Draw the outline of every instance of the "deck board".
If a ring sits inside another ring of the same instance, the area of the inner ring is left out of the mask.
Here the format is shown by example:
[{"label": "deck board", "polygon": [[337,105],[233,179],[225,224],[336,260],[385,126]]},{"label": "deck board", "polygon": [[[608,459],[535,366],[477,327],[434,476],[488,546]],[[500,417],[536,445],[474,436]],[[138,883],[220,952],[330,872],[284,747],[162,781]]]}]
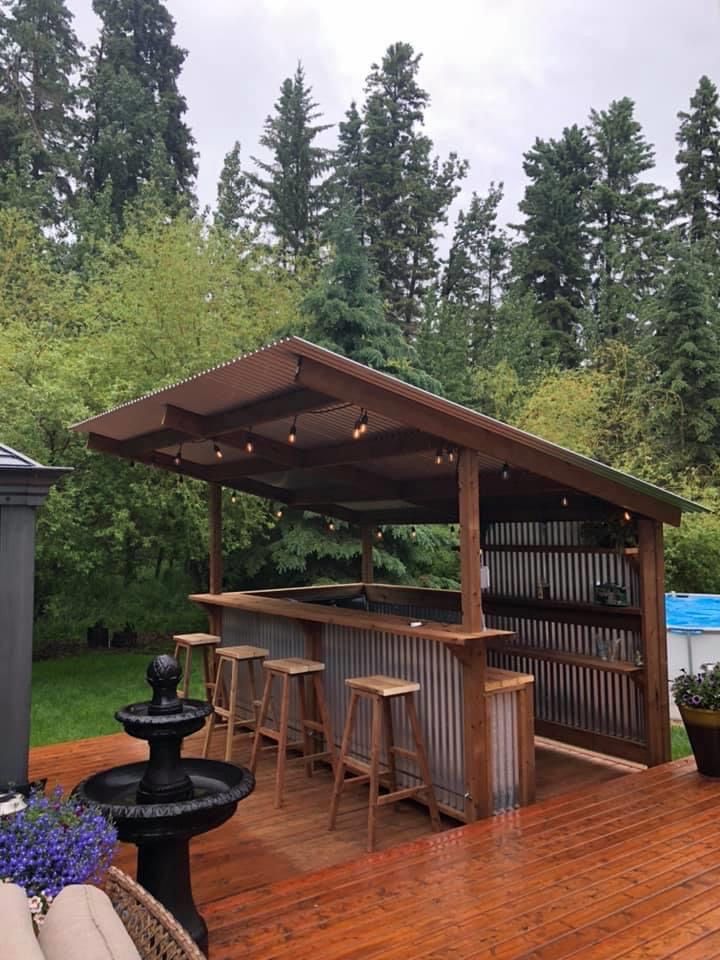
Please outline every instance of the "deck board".
[{"label": "deck board", "polygon": [[[192,844],[194,891],[210,928],[213,960],[281,960],[285,958],[417,960],[615,960],[720,957],[720,784],[698,777],[691,759],[622,777],[628,766],[599,764],[579,753],[557,753],[544,744],[537,753],[542,802],[509,815],[432,835],[425,811],[410,802],[382,812],[379,853],[364,855],[366,811],[362,788],[341,814],[336,832],[325,830],[331,779],[326,771],[307,781],[300,764],[291,768],[287,806],[279,812],[272,809],[272,769],[269,757],[258,770],[258,788],[228,824]],[[144,757],[145,746],[122,735],[33,750],[31,773],[68,786],[103,767]],[[132,871],[134,849],[121,849],[118,864]],[[247,744],[238,743],[235,759],[245,759]],[[197,753],[198,740],[191,740],[187,753]],[[591,784],[565,793],[562,787]]]}]

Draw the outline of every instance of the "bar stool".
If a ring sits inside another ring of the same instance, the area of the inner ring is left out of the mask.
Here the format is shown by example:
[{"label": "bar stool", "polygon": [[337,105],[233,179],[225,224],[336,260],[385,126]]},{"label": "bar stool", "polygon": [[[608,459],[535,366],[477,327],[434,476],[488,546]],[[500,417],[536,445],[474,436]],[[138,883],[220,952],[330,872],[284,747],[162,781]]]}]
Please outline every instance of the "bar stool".
[{"label": "bar stool", "polygon": [[[407,798],[424,796],[429,808],[432,830],[440,830],[439,813],[432,783],[428,760],[414,702],[414,694],[420,690],[420,683],[382,675],[345,679],[345,683],[351,690],[340,752],[336,766],[335,779],[330,808],[329,829],[334,829],[341,795],[346,784],[369,783],[368,837],[367,850],[371,853],[375,849],[377,811],[379,807]],[[372,703],[372,723],[370,761],[368,766],[347,760],[358,702],[362,698]],[[405,703],[407,716],[415,745],[414,751],[395,745],[391,704],[394,698],[402,698]],[[396,756],[415,762],[419,768],[421,780],[416,786],[397,789]],[[387,769],[382,775],[388,779],[389,793],[379,795],[381,773],[380,762],[383,738],[387,756]],[[368,772],[345,779],[346,769],[367,769]]]},{"label": "bar stool", "polygon": [[[227,763],[231,760],[233,739],[237,725],[256,730],[258,717],[257,710],[258,706],[257,691],[254,666],[257,661],[262,661],[270,653],[266,649],[245,645],[220,647],[216,651],[215,675],[216,679],[212,701],[213,710],[206,728],[203,756],[207,757],[212,736],[218,717],[226,719],[227,725],[224,759]],[[241,663],[247,663],[251,709],[251,716],[237,716],[238,701],[239,669]],[[229,695],[222,679],[223,668],[226,664],[230,668],[230,680]]]},{"label": "bar stool", "polygon": [[[276,809],[282,807],[287,762],[300,760],[304,762],[307,776],[312,776],[315,760],[329,758],[334,771],[335,761],[334,743],[324,693],[322,674],[325,669],[325,663],[303,658],[285,658],[264,661],[265,680],[262,701],[254,738],[249,768],[254,774],[260,749],[277,749],[277,756],[274,805]],[[288,740],[288,728],[291,688],[291,680],[297,683],[299,718],[302,739]],[[282,683],[279,718],[277,730],[265,725],[271,700],[273,682],[277,677]],[[311,719],[308,715],[305,682],[306,677],[311,677],[320,720]],[[328,750],[314,752],[313,735],[324,735]],[[287,750],[293,748],[302,750],[302,757],[287,758]],[[261,737],[266,737],[276,742],[266,747],[261,747]]]},{"label": "bar stool", "polygon": [[211,703],[215,684],[214,655],[214,649],[220,644],[221,640],[219,636],[203,633],[175,634],[172,639],[175,641],[174,658],[180,662],[180,657],[184,652],[184,661],[182,685],[178,691],[178,695],[184,698],[188,697],[191,679],[193,650],[197,648],[201,650],[203,658],[203,674],[206,699]]}]

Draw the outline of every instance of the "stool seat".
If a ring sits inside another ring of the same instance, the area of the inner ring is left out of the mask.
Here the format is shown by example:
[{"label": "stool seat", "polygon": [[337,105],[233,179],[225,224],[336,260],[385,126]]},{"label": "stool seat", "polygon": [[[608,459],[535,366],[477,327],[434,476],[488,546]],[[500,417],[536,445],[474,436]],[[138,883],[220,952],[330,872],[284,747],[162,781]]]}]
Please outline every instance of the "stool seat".
[{"label": "stool seat", "polygon": [[346,678],[345,683],[348,687],[383,697],[399,696],[420,691],[420,683],[382,675],[364,677]]},{"label": "stool seat", "polygon": [[291,675],[306,674],[321,672],[325,670],[325,665],[323,662],[300,658],[284,658],[264,661],[263,668],[267,670],[279,673]]},{"label": "stool seat", "polygon": [[238,645],[236,646],[226,646],[219,648],[216,652],[216,657],[241,661],[268,657],[269,651],[265,649],[249,645]]},{"label": "stool seat", "polygon": [[221,641],[221,637],[214,635],[202,633],[191,633],[187,634],[178,634],[173,636],[173,640],[178,644],[189,647],[212,645],[218,645]]}]

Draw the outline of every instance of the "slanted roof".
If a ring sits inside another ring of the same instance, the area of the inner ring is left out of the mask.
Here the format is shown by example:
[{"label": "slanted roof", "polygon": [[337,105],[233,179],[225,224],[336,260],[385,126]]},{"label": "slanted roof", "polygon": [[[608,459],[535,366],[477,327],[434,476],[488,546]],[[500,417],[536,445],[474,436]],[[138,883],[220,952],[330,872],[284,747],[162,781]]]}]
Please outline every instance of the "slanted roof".
[{"label": "slanted roof", "polygon": [[71,468],[44,466],[30,457],[0,442],[0,494],[5,504],[30,503],[35,504],[41,502],[50,486]]},{"label": "slanted roof", "polygon": [[[464,446],[479,451],[482,514],[494,519],[549,519],[555,516],[585,518],[608,515],[608,505],[678,525],[682,511],[700,511],[705,508],[661,488],[329,351],[298,337],[291,337],[139,398],[75,425],[73,429],[88,433],[90,448],[241,490],[288,505],[360,522],[451,522],[457,518],[456,452]],[[353,428],[363,412],[367,412],[367,430],[360,439],[353,439]],[[289,443],[289,431],[295,423],[297,441]]]}]

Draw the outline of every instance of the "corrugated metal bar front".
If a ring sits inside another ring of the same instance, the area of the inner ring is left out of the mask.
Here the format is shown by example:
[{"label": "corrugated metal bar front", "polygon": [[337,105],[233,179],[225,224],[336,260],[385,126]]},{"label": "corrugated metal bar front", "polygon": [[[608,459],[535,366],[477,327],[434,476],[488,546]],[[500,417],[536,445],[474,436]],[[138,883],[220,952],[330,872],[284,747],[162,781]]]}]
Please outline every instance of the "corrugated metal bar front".
[{"label": "corrugated metal bar front", "polygon": [[492,769],[494,813],[507,812],[519,806],[519,766],[517,716],[518,696],[516,692],[509,691],[489,696],[493,746]]}]

